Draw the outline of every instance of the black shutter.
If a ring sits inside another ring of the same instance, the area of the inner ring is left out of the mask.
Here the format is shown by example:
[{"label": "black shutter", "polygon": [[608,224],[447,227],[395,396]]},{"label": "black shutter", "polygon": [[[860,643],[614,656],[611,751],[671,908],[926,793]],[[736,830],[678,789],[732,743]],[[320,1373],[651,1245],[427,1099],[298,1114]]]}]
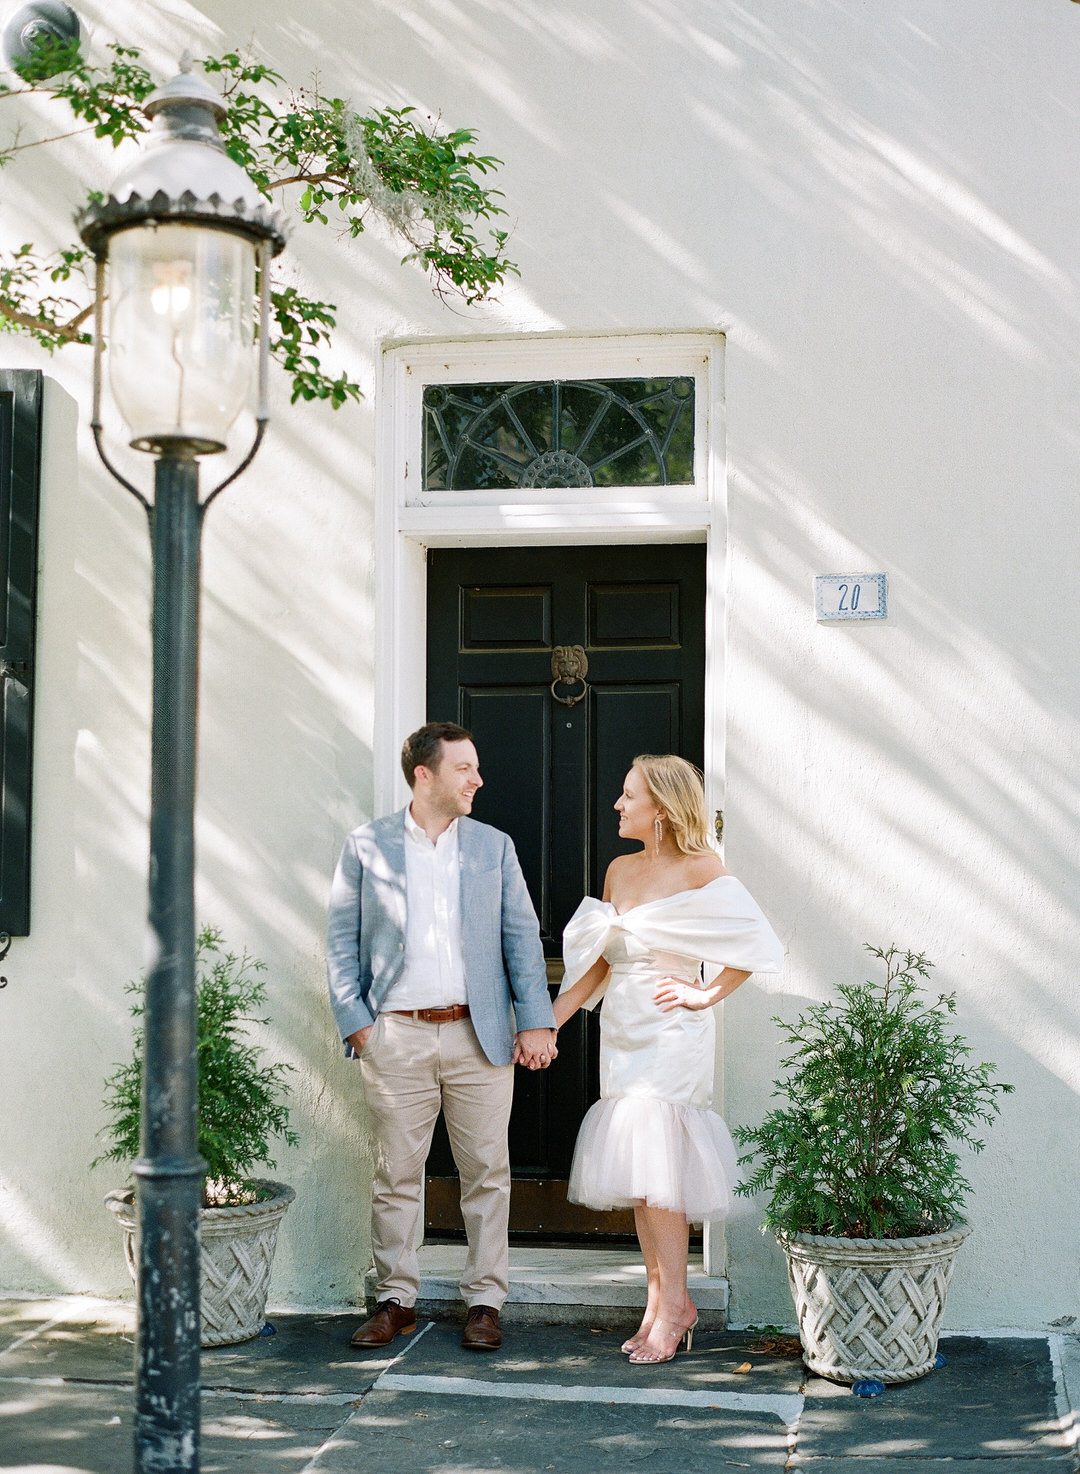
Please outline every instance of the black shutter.
[{"label": "black shutter", "polygon": [[19,937],[30,934],[31,765],[33,726],[33,680],[42,405],[42,376],[39,371],[0,370],[0,591],[0,757],[0,930]]}]

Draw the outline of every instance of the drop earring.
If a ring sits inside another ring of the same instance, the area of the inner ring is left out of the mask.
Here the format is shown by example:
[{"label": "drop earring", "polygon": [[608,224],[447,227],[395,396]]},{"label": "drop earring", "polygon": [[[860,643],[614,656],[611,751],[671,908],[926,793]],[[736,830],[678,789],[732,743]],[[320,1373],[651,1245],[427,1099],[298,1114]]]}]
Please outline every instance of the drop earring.
[{"label": "drop earring", "polygon": [[660,849],[663,836],[663,824],[659,816],[654,821],[654,854],[657,859],[660,855]]}]

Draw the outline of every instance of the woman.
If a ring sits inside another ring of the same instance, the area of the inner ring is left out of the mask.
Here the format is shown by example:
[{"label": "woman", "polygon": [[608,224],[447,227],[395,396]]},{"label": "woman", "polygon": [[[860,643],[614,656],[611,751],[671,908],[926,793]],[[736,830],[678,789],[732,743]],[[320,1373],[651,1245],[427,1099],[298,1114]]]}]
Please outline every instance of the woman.
[{"label": "woman", "polygon": [[675,755],[636,757],[617,803],[620,838],[641,841],[641,851],[616,858],[607,869],[602,900],[585,898],[564,932],[565,981],[554,1006],[559,1027],[581,1006],[592,1008],[606,994],[601,1020],[601,1099],[586,1113],[576,1145],[568,1193],[571,1200],[599,1210],[631,1206],[647,1272],[648,1300],[641,1327],[622,1347],[634,1365],[670,1361],[684,1340],[689,1351],[698,1315],[687,1291],[688,1224],[726,1216],[731,1208],[737,1154],[724,1121],[710,1109],[714,1057],[714,1006],[755,972],[778,972],[783,948],[747,890],[726,871],[710,842],[701,776],[693,766]]}]

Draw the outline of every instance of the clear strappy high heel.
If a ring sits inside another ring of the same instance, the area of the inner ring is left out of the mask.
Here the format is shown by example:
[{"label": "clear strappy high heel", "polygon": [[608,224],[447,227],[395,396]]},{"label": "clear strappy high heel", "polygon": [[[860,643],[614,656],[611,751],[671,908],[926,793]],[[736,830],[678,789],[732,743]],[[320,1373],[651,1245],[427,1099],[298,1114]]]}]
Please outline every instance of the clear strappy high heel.
[{"label": "clear strappy high heel", "polygon": [[644,1348],[639,1346],[637,1351],[629,1355],[629,1363],[633,1365],[652,1365],[664,1363],[673,1359],[679,1350],[683,1348],[688,1352],[692,1349],[694,1333],[698,1323],[698,1317],[688,1326],[683,1326],[678,1322],[665,1320],[660,1318],[654,1321],[653,1328],[666,1326],[674,1328],[678,1333],[675,1345],[668,1356],[648,1356],[639,1354]]},{"label": "clear strappy high heel", "polygon": [[621,1344],[620,1351],[624,1354],[629,1355],[640,1348],[644,1343],[648,1335],[652,1328],[652,1323],[650,1323],[648,1329],[643,1331],[641,1329]]}]

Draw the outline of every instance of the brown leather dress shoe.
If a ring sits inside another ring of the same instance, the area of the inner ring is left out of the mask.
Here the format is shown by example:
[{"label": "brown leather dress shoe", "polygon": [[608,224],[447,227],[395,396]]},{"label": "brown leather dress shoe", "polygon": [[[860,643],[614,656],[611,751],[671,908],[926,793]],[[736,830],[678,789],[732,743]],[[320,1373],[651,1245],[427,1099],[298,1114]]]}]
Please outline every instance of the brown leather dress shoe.
[{"label": "brown leather dress shoe", "polygon": [[494,1350],[502,1346],[502,1338],[499,1311],[492,1307],[481,1305],[474,1305],[469,1310],[462,1336],[462,1346],[468,1349],[479,1350]]},{"label": "brown leather dress shoe", "polygon": [[416,1316],[414,1307],[403,1307],[396,1299],[388,1299],[378,1303],[372,1316],[361,1325],[351,1337],[352,1347],[381,1347],[387,1345],[399,1334],[407,1335],[416,1330]]}]

